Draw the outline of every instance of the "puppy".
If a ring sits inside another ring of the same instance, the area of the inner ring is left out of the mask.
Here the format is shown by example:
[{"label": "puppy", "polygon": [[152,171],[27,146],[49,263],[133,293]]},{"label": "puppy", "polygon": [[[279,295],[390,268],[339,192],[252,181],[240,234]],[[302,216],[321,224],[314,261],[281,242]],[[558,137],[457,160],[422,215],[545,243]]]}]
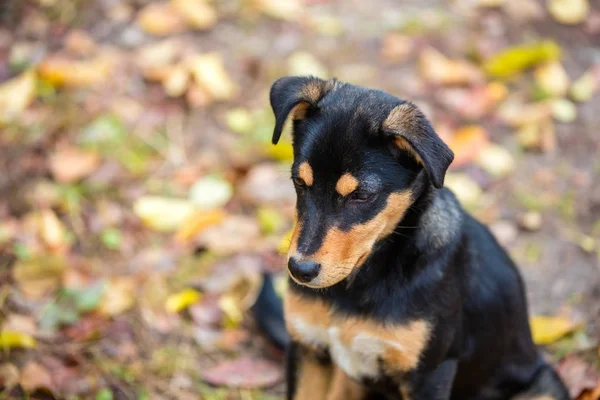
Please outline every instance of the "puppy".
[{"label": "puppy", "polygon": [[284,302],[285,322],[291,338],[287,353],[288,398],[302,400],[383,398],[409,400],[526,400],[568,400],[566,389],[553,369],[543,360],[531,338],[523,283],[516,267],[488,230],[463,210],[452,193],[443,186],[446,171],[454,156],[417,106],[385,93],[341,82],[310,77],[285,77],[274,82],[269,96],[276,119],[272,143],[277,144],[286,120],[292,118],[294,159],[291,176],[297,192],[296,223],[288,256],[289,290]]}]

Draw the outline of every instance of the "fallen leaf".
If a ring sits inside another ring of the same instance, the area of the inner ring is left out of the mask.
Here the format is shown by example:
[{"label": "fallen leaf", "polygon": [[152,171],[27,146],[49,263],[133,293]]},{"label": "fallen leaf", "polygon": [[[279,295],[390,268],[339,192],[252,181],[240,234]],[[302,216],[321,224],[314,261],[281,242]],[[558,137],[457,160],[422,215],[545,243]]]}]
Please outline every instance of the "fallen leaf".
[{"label": "fallen leaf", "polygon": [[39,76],[54,86],[79,87],[88,87],[100,84],[106,81],[110,75],[112,67],[112,61],[107,57],[99,56],[90,60],[75,60],[56,55],[48,58],[41,62],[38,67]]},{"label": "fallen leaf", "polygon": [[25,260],[20,260],[15,266],[12,271],[14,279],[20,289],[28,295],[35,298],[41,297],[55,290],[59,285],[63,274],[67,267],[66,262],[62,257],[55,255],[44,255],[35,257]]},{"label": "fallen leaf", "polygon": [[7,363],[0,364],[0,385],[6,393],[10,393],[12,388],[18,384],[19,380],[19,370],[15,365]]},{"label": "fallen leaf", "polygon": [[212,28],[217,22],[217,13],[213,6],[205,0],[171,0],[171,3],[176,10],[181,14],[190,28],[198,30],[206,30]]},{"label": "fallen leaf", "polygon": [[381,55],[387,63],[400,63],[406,61],[413,51],[415,47],[415,40],[409,36],[396,33],[391,33],[386,35],[383,39],[381,50]]},{"label": "fallen leaf", "polygon": [[222,56],[219,53],[213,52],[194,56],[189,59],[187,63],[188,67],[197,83],[213,98],[217,100],[229,100],[236,96],[239,90],[237,86],[230,77],[225,68]]},{"label": "fallen leaf", "polygon": [[251,204],[266,206],[267,205],[274,205],[281,206],[282,203],[295,203],[296,197],[295,190],[290,180],[284,176],[284,171],[278,164],[270,163],[263,163],[254,166],[248,173],[246,177],[239,187],[239,189],[242,199]]},{"label": "fallen leaf", "polygon": [[277,248],[277,251],[281,254],[287,254],[290,246],[291,245],[291,241],[294,229],[291,229],[285,233],[281,238],[281,239]]},{"label": "fallen leaf", "polygon": [[202,374],[203,380],[213,385],[224,386],[249,389],[269,387],[274,385],[281,381],[282,377],[282,370],[281,366],[266,360],[247,357],[229,361],[224,361],[211,368],[205,370]]},{"label": "fallen leaf", "polygon": [[183,47],[181,42],[176,39],[165,39],[158,42],[147,45],[141,48],[137,51],[135,59],[138,66],[144,70],[147,69],[166,67],[174,64],[181,52]]},{"label": "fallen leaf", "polygon": [[69,243],[66,240],[66,229],[53,211],[49,209],[45,209],[40,211],[38,216],[39,230],[40,237],[51,251],[59,252],[67,248]]},{"label": "fallen leaf", "polygon": [[560,48],[555,42],[549,41],[543,41],[538,43],[515,46],[507,48],[486,60],[483,67],[487,74],[494,78],[509,78],[532,66],[542,63],[557,60],[561,53]]},{"label": "fallen leaf", "polygon": [[551,115],[552,111],[552,102],[548,101],[539,103],[526,103],[521,100],[523,99],[509,97],[498,109],[497,114],[500,120],[512,127],[518,127],[529,124],[536,124],[548,119]]},{"label": "fallen leaf", "polygon": [[86,32],[82,30],[78,29],[74,29],[68,33],[64,40],[64,45],[66,50],[71,53],[75,55],[82,56],[88,56],[94,52],[96,48],[96,44],[93,38]]},{"label": "fallen leaf", "polygon": [[479,166],[489,174],[494,177],[499,178],[505,177],[515,170],[515,162],[510,152],[505,148],[496,144],[490,143],[482,148],[478,155],[476,157],[476,164]]},{"label": "fallen leaf", "polygon": [[574,103],[569,100],[563,98],[561,99],[557,99],[552,102],[552,115],[554,119],[560,122],[566,123],[575,121],[577,117],[577,109]]},{"label": "fallen leaf", "polygon": [[154,196],[144,196],[137,199],[133,206],[133,211],[146,225],[152,229],[160,231],[174,231],[181,227],[196,211],[196,207],[189,201],[184,199],[170,198]]},{"label": "fallen leaf", "polygon": [[233,215],[226,218],[221,224],[206,228],[198,237],[198,242],[218,254],[230,254],[243,251],[256,250],[257,241],[260,239],[260,228],[256,220],[252,218],[239,215]]},{"label": "fallen leaf", "polygon": [[187,289],[171,295],[167,298],[165,305],[166,312],[175,313],[182,311],[191,305],[198,302],[201,298],[201,294],[197,291],[193,289]]},{"label": "fallen leaf", "polygon": [[448,58],[434,48],[428,47],[423,50],[419,57],[419,73],[427,82],[438,85],[467,85],[481,82],[483,79],[481,71],[475,65],[463,60],[452,60]]},{"label": "fallen leaf", "polygon": [[76,147],[69,146],[67,147],[61,147],[50,156],[50,168],[54,177],[58,182],[65,183],[69,183],[74,182],[86,177],[96,170],[100,163],[100,159],[97,153],[93,151],[82,150]]},{"label": "fallen leaf", "polygon": [[0,84],[0,126],[19,117],[22,112],[32,103],[35,98],[36,92],[36,73],[32,70],[30,70],[4,83]]},{"label": "fallen leaf", "polygon": [[291,75],[310,75],[322,78],[328,78],[329,74],[327,68],[313,55],[307,52],[300,51],[292,54],[288,59],[288,73]]},{"label": "fallen leaf", "polygon": [[482,86],[478,86],[471,88],[462,88],[454,87],[443,89],[439,94],[438,98],[444,105],[464,118],[474,120],[481,118],[495,107],[502,100],[507,96],[508,90],[504,84],[497,82],[492,82]]},{"label": "fallen leaf", "polygon": [[176,237],[179,242],[186,242],[207,228],[220,223],[225,219],[226,213],[218,208],[214,210],[201,210],[196,212],[182,224],[177,232]]},{"label": "fallen leaf", "polygon": [[0,333],[0,347],[4,352],[8,349],[17,348],[35,348],[37,343],[35,339],[31,336],[25,333],[10,331],[3,329]]},{"label": "fallen leaf", "polygon": [[548,11],[553,18],[560,23],[570,25],[578,24],[584,21],[589,14],[590,8],[588,0],[548,0]]},{"label": "fallen leaf", "polygon": [[253,0],[253,6],[266,15],[273,18],[289,21],[294,21],[300,18],[303,14],[304,10],[300,1],[301,0]]},{"label": "fallen leaf", "polygon": [[532,232],[537,231],[541,228],[543,220],[542,215],[539,211],[528,211],[520,217],[518,221],[520,227],[528,231]]},{"label": "fallen leaf", "polygon": [[594,95],[598,89],[600,83],[600,79],[596,70],[596,68],[591,68],[593,69],[588,70],[573,83],[570,89],[570,97],[574,100],[578,102],[584,102],[590,100]]},{"label": "fallen leaf", "polygon": [[533,339],[536,344],[541,345],[551,344],[577,328],[577,325],[567,318],[558,316],[534,316],[530,319],[530,323]]},{"label": "fallen leaf", "polygon": [[280,213],[274,209],[265,207],[262,207],[257,210],[257,216],[260,226],[262,230],[265,234],[271,234],[276,232],[282,227],[284,223],[284,219]]},{"label": "fallen leaf", "polygon": [[190,77],[188,70],[182,65],[178,65],[171,68],[169,68],[162,82],[162,84],[166,94],[170,97],[178,97],[184,95],[187,90],[189,85]]},{"label": "fallen leaf", "polygon": [[233,194],[233,187],[229,182],[217,176],[213,175],[211,176],[205,176],[194,183],[190,189],[189,195],[190,201],[200,209],[206,210],[219,208],[225,205],[231,198]]},{"label": "fallen leaf", "polygon": [[459,173],[450,173],[446,175],[445,181],[445,185],[455,193],[459,201],[467,207],[473,206],[477,204],[482,193],[480,186],[471,178],[465,174]]},{"label": "fallen leaf", "polygon": [[38,363],[30,361],[22,368],[20,376],[19,382],[24,391],[31,393],[39,389],[53,389],[53,383],[51,374],[45,367]]},{"label": "fallen leaf", "polygon": [[[579,396],[584,394],[589,391],[596,391],[596,389],[600,383],[600,374],[597,369],[577,354],[572,354],[565,357],[557,366],[557,371],[569,389],[571,397],[579,399]],[[597,400],[597,397],[588,398],[584,397],[582,398],[588,400]]]},{"label": "fallen leaf", "polygon": [[276,147],[270,143],[265,144],[265,154],[274,159],[280,161],[287,162],[291,162],[293,159],[293,148],[291,143],[286,140],[282,140]]},{"label": "fallen leaf", "polygon": [[117,277],[112,279],[107,283],[99,308],[101,314],[109,316],[116,316],[121,314],[131,308],[135,304],[136,292],[136,284],[134,279],[130,277]]},{"label": "fallen leaf", "polygon": [[240,134],[249,134],[253,131],[254,127],[254,121],[251,113],[247,109],[243,108],[235,108],[228,111],[226,115],[226,119],[227,127],[233,132]]},{"label": "fallen leaf", "polygon": [[181,32],[185,29],[186,23],[183,15],[175,8],[171,2],[154,2],[147,5],[140,10],[136,18],[137,25],[145,32],[157,36],[164,36]]},{"label": "fallen leaf", "polygon": [[475,125],[468,126],[462,127],[455,132],[448,144],[451,149],[454,153],[453,167],[457,167],[465,165],[471,162],[476,158],[483,148],[488,145],[488,135],[486,131],[483,127]]},{"label": "fallen leaf", "polygon": [[556,61],[539,66],[535,69],[534,75],[537,85],[546,93],[554,97],[560,97],[566,94],[570,86],[569,78],[564,68],[560,62]]}]

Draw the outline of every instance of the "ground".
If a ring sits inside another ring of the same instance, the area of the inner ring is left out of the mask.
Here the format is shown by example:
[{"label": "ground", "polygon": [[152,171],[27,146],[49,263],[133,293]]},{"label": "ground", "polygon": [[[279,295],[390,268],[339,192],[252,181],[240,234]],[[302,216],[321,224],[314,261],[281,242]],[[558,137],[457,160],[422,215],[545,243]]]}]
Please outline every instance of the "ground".
[{"label": "ground", "polygon": [[418,104],[457,155],[446,182],[470,211],[489,226],[518,263],[526,282],[535,337],[578,399],[598,399],[600,320],[600,178],[599,89],[600,3],[584,0],[459,0],[455,1],[265,0],[173,0],[161,2],[142,0],[9,0],[0,5],[0,334],[0,398],[208,398],[269,398],[283,395],[281,353],[268,344],[254,327],[250,312],[264,271],[283,273],[293,214],[294,193],[289,177],[290,154],[289,133],[277,148],[270,145],[273,120],[268,103],[268,89],[275,78],[290,74],[312,74],[379,88]]}]

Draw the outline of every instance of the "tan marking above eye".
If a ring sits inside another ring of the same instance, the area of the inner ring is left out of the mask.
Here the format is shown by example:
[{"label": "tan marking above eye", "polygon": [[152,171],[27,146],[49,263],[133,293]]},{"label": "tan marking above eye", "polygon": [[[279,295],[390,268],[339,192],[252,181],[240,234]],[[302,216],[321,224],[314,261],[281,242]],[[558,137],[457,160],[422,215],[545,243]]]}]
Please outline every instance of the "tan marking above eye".
[{"label": "tan marking above eye", "polygon": [[300,164],[300,165],[298,169],[298,174],[299,176],[304,182],[307,186],[311,186],[313,183],[314,178],[313,176],[313,172],[312,168],[309,163],[305,161]]},{"label": "tan marking above eye", "polygon": [[346,196],[356,190],[358,186],[359,182],[354,176],[349,173],[344,173],[339,179],[336,184],[335,190],[342,196]]}]

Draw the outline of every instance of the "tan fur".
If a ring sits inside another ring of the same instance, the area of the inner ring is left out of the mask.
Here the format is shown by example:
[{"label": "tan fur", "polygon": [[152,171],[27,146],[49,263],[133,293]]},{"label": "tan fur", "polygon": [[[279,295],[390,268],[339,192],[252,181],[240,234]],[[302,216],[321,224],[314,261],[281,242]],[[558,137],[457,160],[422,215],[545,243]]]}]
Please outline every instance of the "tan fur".
[{"label": "tan fur", "polygon": [[402,383],[399,388],[399,390],[402,396],[402,400],[411,400],[411,397],[409,393],[408,384],[404,383]]},{"label": "tan fur", "polygon": [[394,141],[395,145],[399,148],[403,150],[408,152],[421,166],[425,166],[421,158],[407,140],[401,137],[397,137]]},{"label": "tan fur", "polygon": [[320,300],[316,299],[307,299],[290,291],[286,295],[284,301],[284,306],[286,325],[291,337],[309,346],[313,344],[314,340],[309,340],[305,337],[305,333],[299,329],[297,322],[301,320],[303,324],[311,329],[315,329],[326,330],[331,324],[331,312],[329,306]]},{"label": "tan fur", "polygon": [[348,377],[341,369],[336,367],[334,370],[333,377],[327,398],[327,400],[362,400],[365,396],[365,388],[361,385]]},{"label": "tan fur", "polygon": [[[412,192],[408,190],[400,192],[389,194],[386,207],[374,218],[363,224],[353,226],[349,231],[344,231],[335,226],[327,232],[320,249],[313,255],[309,255],[311,259],[321,264],[321,273],[306,286],[313,287],[327,287],[339,282],[345,278],[366,259],[375,243],[392,232],[412,202]],[[301,227],[297,226],[293,236],[289,254],[296,255],[297,239]]]},{"label": "tan fur", "polygon": [[349,173],[344,173],[339,179],[336,184],[335,190],[342,196],[346,196],[351,193],[355,191],[358,186],[359,182],[354,176]]},{"label": "tan fur", "polygon": [[[428,342],[430,335],[430,327],[429,323],[423,320],[415,320],[406,325],[390,326],[375,322],[375,321],[358,318],[350,318],[340,324],[341,340],[349,346],[358,335],[381,340],[382,343],[390,343],[383,355],[384,368],[392,374],[400,372],[406,372],[415,369],[420,359],[420,356]],[[402,347],[396,348],[391,345],[395,343]]]},{"label": "tan fur", "polygon": [[304,181],[307,186],[311,186],[313,183],[314,179],[312,167],[305,161],[300,164],[300,165],[298,169],[298,173],[300,178]]},{"label": "tan fur", "polygon": [[331,379],[331,368],[320,364],[315,360],[305,355],[302,359],[299,366],[299,376],[297,382],[297,388],[294,396],[294,400],[324,400],[328,399],[327,394],[328,393]]},{"label": "tan fur", "polygon": [[[421,130],[418,125],[422,123],[423,115],[417,107],[411,103],[407,102],[400,105],[394,108],[383,123],[383,128],[386,130],[404,133],[413,135],[418,134]],[[408,152],[422,165],[424,164],[421,158],[416,152],[410,143],[404,138],[399,136],[395,140],[396,146]]]}]

